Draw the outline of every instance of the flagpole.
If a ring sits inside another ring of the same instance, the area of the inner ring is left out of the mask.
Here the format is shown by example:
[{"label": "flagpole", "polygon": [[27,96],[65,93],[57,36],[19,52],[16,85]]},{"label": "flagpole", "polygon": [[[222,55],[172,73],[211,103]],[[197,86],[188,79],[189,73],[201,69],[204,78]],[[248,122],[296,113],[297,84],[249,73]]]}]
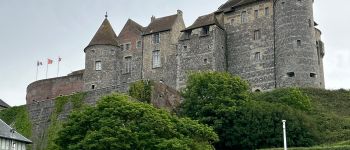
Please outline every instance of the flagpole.
[{"label": "flagpole", "polygon": [[[57,78],[59,75],[59,70],[60,60],[58,60],[58,65],[57,74]],[[60,58],[59,57],[59,59],[60,59]]]},{"label": "flagpole", "polygon": [[36,80],[37,82],[38,74],[38,70],[39,62],[37,62],[36,75]]},{"label": "flagpole", "polygon": [[47,80],[48,72],[48,66],[49,62],[47,62],[47,64],[46,74],[46,78]]}]

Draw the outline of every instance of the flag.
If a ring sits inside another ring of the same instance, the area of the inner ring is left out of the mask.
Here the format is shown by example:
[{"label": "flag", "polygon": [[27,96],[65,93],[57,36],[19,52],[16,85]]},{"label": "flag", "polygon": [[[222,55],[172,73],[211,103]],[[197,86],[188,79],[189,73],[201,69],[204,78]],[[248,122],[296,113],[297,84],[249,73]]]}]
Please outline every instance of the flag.
[{"label": "flag", "polygon": [[52,64],[53,62],[53,60],[49,59],[48,60],[48,64]]},{"label": "flag", "polygon": [[59,62],[63,59],[61,57],[58,57],[58,62]]}]

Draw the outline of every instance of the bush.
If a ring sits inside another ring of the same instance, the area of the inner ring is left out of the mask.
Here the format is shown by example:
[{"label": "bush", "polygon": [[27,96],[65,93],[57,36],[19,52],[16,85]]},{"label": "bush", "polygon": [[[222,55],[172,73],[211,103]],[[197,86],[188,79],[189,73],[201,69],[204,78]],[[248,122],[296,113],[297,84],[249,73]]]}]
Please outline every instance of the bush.
[{"label": "bush", "polygon": [[296,109],[307,111],[311,109],[311,102],[309,97],[299,89],[297,88],[287,88],[285,89],[277,89],[270,92],[260,93],[254,93],[253,95],[253,99],[263,101],[274,103],[278,103],[282,104],[287,105]]},{"label": "bush", "polygon": [[130,96],[142,102],[150,103],[151,99],[151,81],[147,81],[141,80],[136,82],[135,82],[130,85],[129,91],[128,91]]}]

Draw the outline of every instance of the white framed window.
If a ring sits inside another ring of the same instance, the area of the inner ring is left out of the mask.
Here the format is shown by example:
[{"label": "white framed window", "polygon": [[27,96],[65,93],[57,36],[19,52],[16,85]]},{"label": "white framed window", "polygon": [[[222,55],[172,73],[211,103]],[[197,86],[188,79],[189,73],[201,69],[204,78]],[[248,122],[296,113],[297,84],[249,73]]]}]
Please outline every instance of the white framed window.
[{"label": "white framed window", "polygon": [[152,52],[152,67],[155,68],[161,67],[161,61],[160,54],[160,50],[156,50]]},{"label": "white framed window", "polygon": [[259,30],[255,30],[254,33],[254,40],[258,40],[261,39],[261,31]]},{"label": "white framed window", "polygon": [[156,44],[160,43],[160,33],[157,33],[153,34],[153,43]]},{"label": "white framed window", "polygon": [[260,52],[256,52],[254,56],[254,60],[256,61],[260,61],[261,59],[261,53]]},{"label": "white framed window", "polygon": [[265,16],[269,16],[270,15],[270,11],[269,7],[266,7],[265,10]]},{"label": "white framed window", "polygon": [[246,11],[242,11],[241,14],[241,23],[246,23],[247,21],[247,12]]},{"label": "white framed window", "polygon": [[130,73],[131,72],[131,68],[132,64],[131,66],[132,61],[132,57],[130,56],[126,57],[125,58],[124,63],[124,67],[125,73]]},{"label": "white framed window", "polygon": [[96,61],[95,64],[95,70],[98,71],[102,70],[102,62],[100,61]]}]

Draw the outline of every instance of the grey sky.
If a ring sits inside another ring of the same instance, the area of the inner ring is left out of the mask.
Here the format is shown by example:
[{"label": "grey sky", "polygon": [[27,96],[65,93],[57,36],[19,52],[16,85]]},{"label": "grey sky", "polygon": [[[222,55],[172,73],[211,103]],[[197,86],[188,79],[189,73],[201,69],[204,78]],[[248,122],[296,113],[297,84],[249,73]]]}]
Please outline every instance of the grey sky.
[{"label": "grey sky", "polygon": [[[45,78],[46,60],[48,58],[54,59],[54,64],[49,66],[49,77],[55,77],[57,72],[57,56],[63,57],[60,67],[60,75],[66,75],[72,71],[84,68],[84,54],[83,50],[95,33],[103,20],[105,11],[108,11],[110,21],[114,29],[118,34],[129,17],[144,26],[148,24],[152,15],[159,17],[175,14],[177,9],[181,9],[184,13],[184,17],[187,27],[199,16],[215,11],[215,10],[227,0],[0,0],[0,62],[1,66],[0,73],[0,99],[4,100],[11,105],[20,105],[25,104],[26,86],[35,80],[36,64],[37,60],[43,61],[44,65],[39,70],[39,79]],[[350,29],[350,9],[346,8],[350,5],[350,0],[316,0],[314,6],[314,11],[315,19],[319,24],[318,28],[322,30],[326,49],[325,64],[326,87],[329,89],[344,88],[350,88],[350,70],[348,69],[350,65],[350,52],[347,46],[349,41]]]}]

